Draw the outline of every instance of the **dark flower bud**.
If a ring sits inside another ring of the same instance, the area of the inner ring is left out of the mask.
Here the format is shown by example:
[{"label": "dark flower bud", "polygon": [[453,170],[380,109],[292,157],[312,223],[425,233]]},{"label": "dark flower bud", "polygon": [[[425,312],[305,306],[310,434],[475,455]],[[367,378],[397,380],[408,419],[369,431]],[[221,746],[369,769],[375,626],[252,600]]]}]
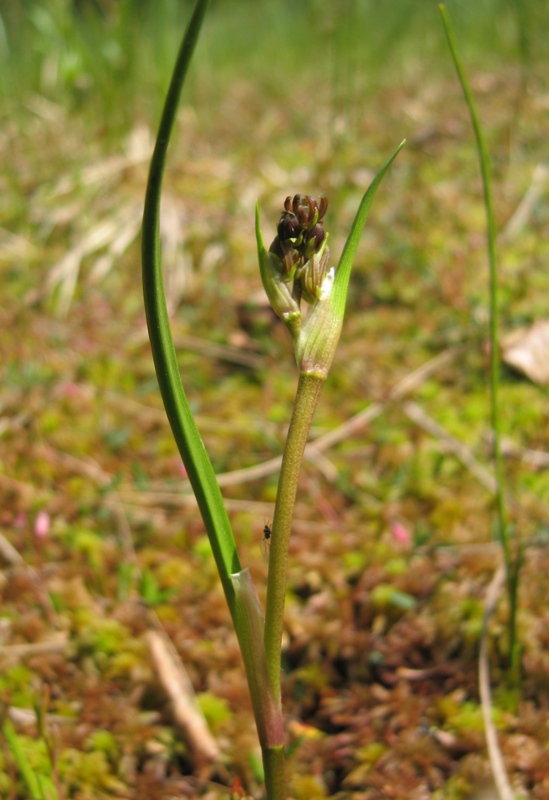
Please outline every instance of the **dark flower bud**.
[{"label": "dark flower bud", "polygon": [[295,267],[300,260],[300,256],[298,251],[292,248],[287,248],[287,249],[283,247],[284,254],[282,259],[282,263],[284,268],[284,273],[289,279],[294,273]]},{"label": "dark flower bud", "polygon": [[[291,209],[296,216],[297,216],[299,210],[301,205],[301,194],[297,193],[294,197],[292,201],[291,199]],[[290,197],[289,196],[286,200],[287,203],[290,199]]]},{"label": "dark flower bud", "polygon": [[[320,199],[320,205],[314,198],[309,195],[303,196],[299,193],[293,196],[295,197],[287,196],[284,202],[284,210],[279,225],[286,220],[291,220],[291,226],[288,230],[294,231],[296,223],[300,226],[303,233],[310,230],[322,221],[328,206],[327,199],[322,195]],[[298,238],[294,233],[294,237],[286,236],[286,238]],[[279,229],[279,235],[284,238],[281,233]],[[286,235],[286,228],[284,232]]]},{"label": "dark flower bud", "polygon": [[298,209],[297,214],[301,227],[306,230],[309,223],[307,212],[303,206]]},{"label": "dark flower bud", "polygon": [[307,219],[307,229],[309,230],[316,225],[319,218],[319,213],[317,201],[309,195],[305,195],[305,200],[307,207],[306,217]]},{"label": "dark flower bud", "polygon": [[[301,273],[311,259],[323,249],[327,237],[323,227],[323,220],[328,204],[326,198],[322,196],[319,202],[311,196],[298,193],[293,196],[287,196],[284,202],[284,208],[277,226],[277,235],[271,245],[270,253],[277,257],[274,262],[281,278],[285,282],[295,281],[294,292],[297,297],[301,292]],[[317,275],[318,269],[314,269],[314,277],[309,276],[312,268],[308,267],[305,293],[309,298],[314,296],[321,278]],[[316,290],[312,289],[314,283]]]},{"label": "dark flower bud", "polygon": [[300,223],[294,214],[286,211],[282,215],[277,227],[277,231],[279,239],[284,242],[289,240],[294,241],[298,239],[301,233],[301,228]]},{"label": "dark flower bud", "polygon": [[318,207],[318,222],[321,222],[323,219],[327,210],[328,204],[327,198],[321,195],[320,200],[320,204]]},{"label": "dark flower bud", "polygon": [[303,247],[303,254],[305,259],[308,260],[320,249],[325,238],[326,234],[321,223],[317,221],[317,224],[306,234]]},{"label": "dark flower bud", "polygon": [[295,265],[300,261],[300,254],[291,244],[289,245],[281,240],[278,235],[273,241],[268,251],[276,256],[280,265],[279,271],[284,280],[290,279],[293,277]]}]

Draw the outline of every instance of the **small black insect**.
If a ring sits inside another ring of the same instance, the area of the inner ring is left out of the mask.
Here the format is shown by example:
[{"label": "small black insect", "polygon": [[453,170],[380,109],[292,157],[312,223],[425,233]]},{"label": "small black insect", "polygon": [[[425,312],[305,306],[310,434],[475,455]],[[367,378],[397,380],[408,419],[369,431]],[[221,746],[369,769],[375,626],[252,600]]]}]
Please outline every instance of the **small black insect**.
[{"label": "small black insect", "polygon": [[269,550],[271,541],[272,533],[271,527],[266,523],[263,530],[263,534],[262,547],[264,556],[268,561]]}]

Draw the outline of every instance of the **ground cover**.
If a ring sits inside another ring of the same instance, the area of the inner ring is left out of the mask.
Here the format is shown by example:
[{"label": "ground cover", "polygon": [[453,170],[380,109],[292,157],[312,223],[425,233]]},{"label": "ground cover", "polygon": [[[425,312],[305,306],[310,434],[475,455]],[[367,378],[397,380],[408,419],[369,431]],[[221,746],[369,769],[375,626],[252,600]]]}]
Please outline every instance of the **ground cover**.
[{"label": "ground cover", "polygon": [[[360,252],[340,347],[314,423],[315,447],[308,456],[300,487],[289,578],[284,690],[292,768],[291,793],[294,798],[466,798],[492,791],[478,688],[478,649],[487,591],[502,558],[492,533],[487,334],[488,284],[482,199],[473,139],[459,89],[451,73],[428,77],[419,69],[370,95],[363,115],[330,90],[318,93],[308,74],[291,95],[266,94],[250,74],[240,76],[211,104],[185,103],[167,177],[163,242],[181,370],[204,440],[219,473],[244,559],[260,587],[266,571],[262,540],[276,488],[276,467],[262,475],[250,469],[280,454],[296,382],[289,340],[261,297],[253,231],[254,199],[274,228],[283,198],[297,190],[328,196],[332,252],[339,252],[359,197],[376,169],[404,135],[409,143],[383,183]],[[241,661],[207,543],[160,405],[145,328],[140,282],[138,232],[153,125],[144,119],[107,138],[88,111],[77,115],[55,99],[33,93],[20,107],[6,105],[2,137],[1,274],[0,562],[0,700],[22,737],[35,771],[48,773],[45,738],[54,741],[59,779],[68,798],[224,797],[241,784],[252,797],[260,792],[256,738]],[[494,719],[508,774],[517,795],[543,799],[549,792],[547,552],[549,431],[545,388],[506,367],[501,382],[506,488],[515,536],[526,544],[520,582],[521,681],[507,680],[506,593],[501,594],[487,635]],[[504,62],[471,75],[492,154],[501,265],[503,334],[546,316],[547,190],[535,176],[543,162],[548,111],[546,86],[537,73]],[[212,771],[197,768],[153,667],[147,633],[159,629],[173,641],[222,754]],[[2,740],[0,794],[25,798],[7,746]],[[34,706],[46,709],[45,736],[36,732]],[[522,219],[515,213],[534,186],[538,194]]]}]

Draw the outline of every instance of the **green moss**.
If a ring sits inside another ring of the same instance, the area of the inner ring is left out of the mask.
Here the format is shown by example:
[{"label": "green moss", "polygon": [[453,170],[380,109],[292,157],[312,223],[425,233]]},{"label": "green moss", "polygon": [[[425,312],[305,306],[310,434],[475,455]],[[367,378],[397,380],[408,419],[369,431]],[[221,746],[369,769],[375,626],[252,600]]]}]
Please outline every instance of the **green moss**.
[{"label": "green moss", "polygon": [[[445,720],[445,727],[458,732],[469,730],[480,732],[484,732],[484,725],[481,706],[473,701],[458,702],[454,697],[445,697],[439,699],[437,703],[438,710],[443,716]],[[492,718],[497,727],[503,725],[503,715],[500,709],[492,708]]]},{"label": "green moss", "polygon": [[162,589],[159,584],[156,574],[146,568],[141,571],[139,582],[139,591],[140,595],[148,605],[155,606],[164,603],[175,593],[170,589]]},{"label": "green moss", "polygon": [[326,788],[321,782],[320,777],[314,776],[303,776],[293,775],[290,782],[291,790],[291,796],[297,800],[322,800],[328,796]]},{"label": "green moss", "polygon": [[367,764],[374,765],[387,751],[387,746],[380,742],[372,742],[365,746],[358,748],[355,754],[355,757],[358,762],[362,764]]},{"label": "green moss", "polygon": [[91,609],[78,609],[73,617],[80,648],[86,651],[107,656],[119,654],[127,645],[130,637],[128,630],[116,620],[100,617]]},{"label": "green moss", "polygon": [[19,664],[0,671],[0,696],[9,698],[10,704],[25,708],[33,707],[36,697],[36,685],[34,673],[25,664]]},{"label": "green moss", "polygon": [[371,598],[372,602],[380,611],[391,607],[402,610],[409,610],[413,608],[417,605],[417,601],[415,597],[399,590],[390,584],[386,584],[380,583],[371,591]]},{"label": "green moss", "polygon": [[342,565],[345,571],[353,571],[362,568],[365,564],[368,556],[364,553],[359,551],[347,551],[343,553],[342,560]]},{"label": "green moss", "polygon": [[119,748],[116,739],[110,731],[102,730],[97,730],[84,742],[84,750],[88,752],[100,752],[105,754],[109,761],[113,762],[119,757]]},{"label": "green moss", "polygon": [[224,698],[217,697],[210,692],[202,692],[197,695],[197,700],[210,728],[214,734],[233,716],[228,703]]},{"label": "green moss", "polygon": [[188,583],[192,574],[192,565],[189,559],[174,557],[168,559],[161,564],[156,571],[156,575],[159,585],[164,589],[181,587]]},{"label": "green moss", "polygon": [[105,560],[105,541],[100,535],[93,531],[82,529],[78,529],[71,532],[71,546],[79,553],[83,556],[85,560],[94,570],[99,571],[104,568]]},{"label": "green moss", "polygon": [[124,651],[116,654],[109,660],[108,673],[108,677],[112,679],[133,679],[146,673],[146,668],[144,662],[144,647],[140,641],[130,641],[126,646]]},{"label": "green moss", "polygon": [[213,556],[209,540],[207,536],[201,536],[194,544],[192,548],[192,553],[201,561],[209,563],[213,563]]},{"label": "green moss", "polygon": [[438,790],[432,794],[432,800],[470,800],[471,794],[475,787],[468,778],[460,774],[451,777],[445,784],[443,790]]},{"label": "green moss", "polygon": [[113,793],[126,791],[124,785],[113,772],[108,760],[107,755],[104,751],[83,752],[70,748],[60,754],[57,767],[63,785],[69,793],[78,792],[78,797],[92,798],[89,793],[100,791]]},{"label": "green moss", "polygon": [[395,577],[404,574],[409,571],[410,566],[408,561],[403,558],[392,558],[386,562],[385,567],[385,571],[387,575],[391,577]]},{"label": "green moss", "polygon": [[330,674],[319,664],[307,664],[294,671],[293,676],[304,689],[308,692],[312,691],[323,692],[329,686],[330,680]]},{"label": "green moss", "polygon": [[62,414],[58,411],[54,409],[50,409],[41,415],[40,422],[43,435],[48,435],[53,433],[64,425],[64,419]]}]

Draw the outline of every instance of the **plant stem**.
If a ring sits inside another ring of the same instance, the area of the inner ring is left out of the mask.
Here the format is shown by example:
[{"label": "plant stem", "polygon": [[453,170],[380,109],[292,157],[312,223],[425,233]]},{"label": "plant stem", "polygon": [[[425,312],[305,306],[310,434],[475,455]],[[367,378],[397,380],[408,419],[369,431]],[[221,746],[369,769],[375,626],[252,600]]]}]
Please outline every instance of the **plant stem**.
[{"label": "plant stem", "polygon": [[[281,647],[284,614],[288,552],[299,474],[313,416],[325,379],[306,373],[301,372],[281,467],[272,530],[269,563],[264,640],[267,677],[271,694],[276,707],[281,709]],[[284,746],[264,747],[262,751],[268,800],[285,800],[287,796]]]},{"label": "plant stem", "polygon": [[284,745],[276,747],[262,747],[262,754],[265,776],[265,785],[268,800],[287,800],[286,762]]},{"label": "plant stem", "polygon": [[439,8],[443,21],[447,39],[456,70],[469,111],[476,140],[482,179],[487,225],[487,240],[490,281],[490,312],[489,329],[491,356],[490,373],[491,423],[493,435],[493,455],[496,490],[496,510],[498,537],[502,546],[506,568],[507,591],[509,600],[509,657],[511,676],[517,678],[519,656],[516,626],[518,599],[519,573],[522,559],[520,549],[514,559],[511,546],[509,529],[506,518],[501,447],[501,419],[499,403],[500,362],[499,349],[499,331],[498,272],[496,246],[496,232],[491,185],[490,164],[480,121],[469,85],[458,54],[448,16],[444,5],[440,3]]},{"label": "plant stem", "polygon": [[270,551],[265,624],[265,652],[268,677],[274,698],[280,698],[280,657],[285,599],[288,550],[300,468],[314,412],[324,383],[323,379],[315,375],[301,373],[299,380],[294,407],[281,466],[272,530]]},{"label": "plant stem", "polygon": [[192,415],[182,384],[169,322],[162,277],[159,235],[160,203],[162,182],[169,140],[174,125],[179,99],[209,0],[198,0],[183,40],[172,77],[151,162],[145,202],[142,239],[143,283],[146,315],[157,378],[169,421],[205,524],[243,655],[264,760],[267,796],[271,800],[286,800],[286,784],[283,724],[281,711],[280,674],[273,684],[266,668],[263,633],[263,617],[249,573],[241,570],[233,534],[216,478]]}]

